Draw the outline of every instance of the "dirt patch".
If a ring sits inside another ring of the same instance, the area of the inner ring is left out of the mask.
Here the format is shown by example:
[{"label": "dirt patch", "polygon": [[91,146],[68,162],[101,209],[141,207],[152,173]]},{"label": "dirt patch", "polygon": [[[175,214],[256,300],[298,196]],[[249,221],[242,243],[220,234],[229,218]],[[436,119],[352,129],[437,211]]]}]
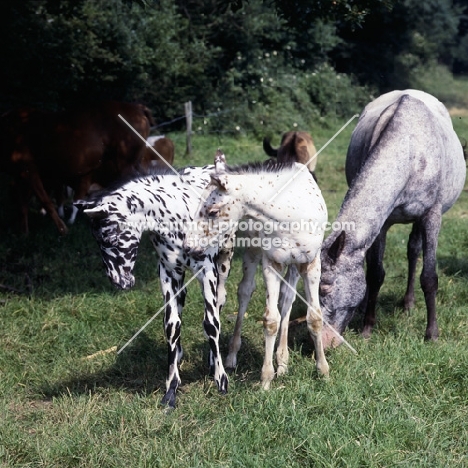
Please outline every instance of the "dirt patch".
[{"label": "dirt patch", "polygon": [[463,108],[453,107],[449,109],[449,112],[450,116],[455,117],[468,117],[468,108]]}]

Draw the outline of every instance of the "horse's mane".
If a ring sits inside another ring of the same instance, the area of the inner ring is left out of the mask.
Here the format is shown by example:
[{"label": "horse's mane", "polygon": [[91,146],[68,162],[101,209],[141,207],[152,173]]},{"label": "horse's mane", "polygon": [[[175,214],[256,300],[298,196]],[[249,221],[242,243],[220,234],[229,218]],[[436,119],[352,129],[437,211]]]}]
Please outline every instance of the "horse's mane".
[{"label": "horse's mane", "polygon": [[[174,175],[179,175],[183,176],[187,169],[196,168],[193,166],[172,169],[167,167],[161,167],[157,166],[146,169],[140,166],[138,169],[134,169],[131,173],[118,179],[105,188],[92,192],[86,199],[92,201],[97,201],[114,192],[131,182],[146,179],[150,177]],[[211,166],[195,167],[203,170]]]},{"label": "horse's mane", "polygon": [[261,162],[252,162],[250,163],[232,166],[226,166],[226,173],[235,175],[250,174],[269,173],[273,173],[280,172],[285,169],[291,169],[295,165],[295,161],[289,162],[279,163],[274,160],[268,160]]}]

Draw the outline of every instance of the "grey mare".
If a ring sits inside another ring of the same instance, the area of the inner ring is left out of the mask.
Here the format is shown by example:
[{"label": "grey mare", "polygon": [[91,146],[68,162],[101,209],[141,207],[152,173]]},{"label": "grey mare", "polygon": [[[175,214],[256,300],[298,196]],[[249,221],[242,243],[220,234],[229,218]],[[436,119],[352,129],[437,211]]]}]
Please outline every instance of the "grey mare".
[{"label": "grey mare", "polygon": [[[453,129],[448,110],[435,97],[418,90],[404,90],[384,94],[366,106],[352,135],[346,161],[346,175],[349,188],[341,207],[336,222],[354,222],[355,230],[339,230],[330,234],[323,244],[320,297],[324,320],[341,334],[362,302],[365,309],[363,335],[369,337],[376,321],[376,303],[379,290],[384,280],[383,258],[388,228],[397,223],[413,223],[407,249],[409,269],[404,304],[406,309],[413,307],[416,263],[422,248],[423,254],[423,266],[420,280],[427,308],[426,340],[436,340],[439,335],[436,314],[436,295],[438,287],[438,276],[436,270],[436,252],[442,214],[452,207],[464,187],[466,168],[463,148]],[[325,326],[324,331],[324,345],[329,346],[337,336],[331,327]],[[366,275],[363,266],[365,258],[367,263]]]}]

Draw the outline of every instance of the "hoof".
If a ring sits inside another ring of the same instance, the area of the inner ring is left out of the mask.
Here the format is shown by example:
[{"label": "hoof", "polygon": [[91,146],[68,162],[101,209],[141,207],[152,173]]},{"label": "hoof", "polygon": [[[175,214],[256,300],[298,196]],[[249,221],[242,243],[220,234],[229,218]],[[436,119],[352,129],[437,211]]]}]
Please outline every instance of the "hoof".
[{"label": "hoof", "polygon": [[428,335],[426,334],[424,338],[424,341],[428,342],[429,341],[434,342],[438,341],[438,335]]},{"label": "hoof", "polygon": [[284,365],[279,365],[277,369],[277,376],[281,376],[287,374],[288,370],[288,366]]},{"label": "hoof", "polygon": [[217,384],[219,393],[223,395],[227,394],[228,390],[228,379],[227,374],[223,374],[221,377],[220,381]]},{"label": "hoof", "polygon": [[237,366],[237,358],[234,356],[228,355],[225,360],[225,365],[226,369],[234,370]]},{"label": "hoof", "polygon": [[161,405],[165,406],[167,410],[174,410],[175,408],[176,396],[174,391],[173,390],[169,390],[164,396],[161,401]]},{"label": "hoof", "polygon": [[425,337],[424,336],[425,341],[437,341],[437,340],[439,336],[439,332],[437,324],[434,326],[426,328]]},{"label": "hoof", "polygon": [[261,386],[263,391],[268,391],[270,390],[271,382],[270,380],[266,380],[268,381],[263,381],[261,382]]}]

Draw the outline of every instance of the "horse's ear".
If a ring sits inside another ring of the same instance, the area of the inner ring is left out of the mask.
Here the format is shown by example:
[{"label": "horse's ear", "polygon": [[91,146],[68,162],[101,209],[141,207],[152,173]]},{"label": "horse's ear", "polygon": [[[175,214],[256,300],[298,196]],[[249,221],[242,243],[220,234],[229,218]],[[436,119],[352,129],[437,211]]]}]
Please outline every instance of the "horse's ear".
[{"label": "horse's ear", "polygon": [[97,207],[86,209],[85,208],[83,212],[87,215],[92,219],[102,219],[108,216],[109,213],[108,210],[101,206],[97,206]]},{"label": "horse's ear", "polygon": [[335,240],[332,244],[328,250],[328,256],[333,263],[335,263],[342,252],[343,251],[346,238],[346,234],[344,230],[343,230]]},{"label": "horse's ear", "polygon": [[220,174],[222,175],[216,174],[211,174],[211,183],[215,185],[218,189],[224,192],[228,192],[228,178],[226,174]]},{"label": "horse's ear", "polygon": [[223,152],[218,148],[218,149],[215,155],[214,161],[215,169],[216,173],[224,173],[226,169],[226,158]]}]

